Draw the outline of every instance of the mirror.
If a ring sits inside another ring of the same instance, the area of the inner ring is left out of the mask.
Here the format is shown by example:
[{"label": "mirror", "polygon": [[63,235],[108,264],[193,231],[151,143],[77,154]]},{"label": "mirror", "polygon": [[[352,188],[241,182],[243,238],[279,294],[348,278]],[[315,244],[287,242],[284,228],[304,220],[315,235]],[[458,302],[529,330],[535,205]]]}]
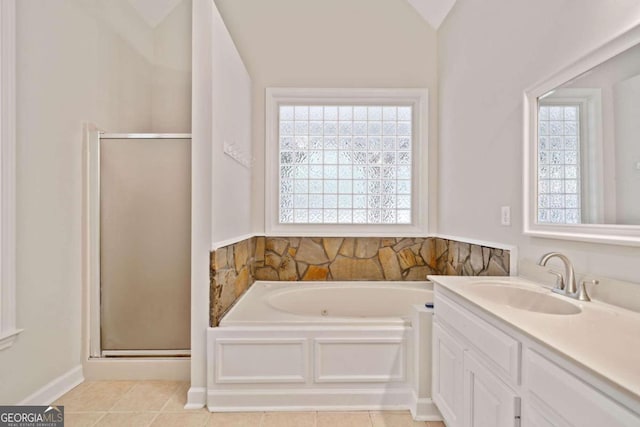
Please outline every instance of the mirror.
[{"label": "mirror", "polygon": [[525,93],[525,233],[548,237],[640,245],[640,26],[636,26]]}]

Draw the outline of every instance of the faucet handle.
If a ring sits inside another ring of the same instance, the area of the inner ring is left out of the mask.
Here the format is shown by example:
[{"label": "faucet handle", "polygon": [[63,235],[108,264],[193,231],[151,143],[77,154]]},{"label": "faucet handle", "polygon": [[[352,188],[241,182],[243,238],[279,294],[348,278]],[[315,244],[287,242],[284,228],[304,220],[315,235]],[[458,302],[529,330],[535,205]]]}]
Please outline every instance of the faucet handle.
[{"label": "faucet handle", "polygon": [[556,282],[554,286],[554,288],[560,290],[564,290],[565,287],[563,275],[562,274],[558,272],[553,270],[549,270],[548,272],[556,276]]},{"label": "faucet handle", "polygon": [[[585,302],[591,301],[591,299],[588,294],[587,292],[586,285],[586,281],[583,280],[577,292],[577,294],[576,298],[580,301],[587,301]],[[598,285],[600,281],[596,280],[592,280],[591,283],[594,285]]]}]

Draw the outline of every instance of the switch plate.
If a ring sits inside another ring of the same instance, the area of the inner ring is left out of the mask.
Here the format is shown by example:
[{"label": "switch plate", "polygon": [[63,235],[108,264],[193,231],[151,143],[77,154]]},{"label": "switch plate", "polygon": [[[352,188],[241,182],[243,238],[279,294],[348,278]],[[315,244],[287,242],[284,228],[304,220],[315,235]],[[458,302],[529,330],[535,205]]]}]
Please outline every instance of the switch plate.
[{"label": "switch plate", "polygon": [[511,219],[510,206],[505,206],[501,207],[501,225],[506,226],[510,226],[511,224]]}]

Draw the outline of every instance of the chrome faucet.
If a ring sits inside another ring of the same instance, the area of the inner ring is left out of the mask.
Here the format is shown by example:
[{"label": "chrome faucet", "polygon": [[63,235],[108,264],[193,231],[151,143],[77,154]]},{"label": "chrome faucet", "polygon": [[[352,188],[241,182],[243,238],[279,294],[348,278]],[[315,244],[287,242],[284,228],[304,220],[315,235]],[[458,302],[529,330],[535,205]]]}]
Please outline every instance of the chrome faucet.
[{"label": "chrome faucet", "polygon": [[558,252],[551,252],[542,256],[538,264],[544,267],[551,258],[559,258],[564,263],[565,269],[565,274],[564,279],[558,273],[558,281],[553,291],[554,292],[577,299],[578,295],[573,266],[569,259],[564,255]]}]

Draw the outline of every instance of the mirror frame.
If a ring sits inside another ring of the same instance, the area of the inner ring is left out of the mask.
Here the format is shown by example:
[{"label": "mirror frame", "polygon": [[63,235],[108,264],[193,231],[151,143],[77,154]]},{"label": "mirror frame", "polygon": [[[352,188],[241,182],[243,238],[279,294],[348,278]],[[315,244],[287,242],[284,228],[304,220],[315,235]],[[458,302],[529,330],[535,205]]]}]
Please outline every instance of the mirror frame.
[{"label": "mirror frame", "polygon": [[538,113],[538,98],[552,90],[566,83],[630,48],[640,43],[640,23],[621,33],[607,42],[524,92],[524,135],[523,158],[523,233],[529,236],[632,246],[640,246],[640,225],[592,224],[540,224],[536,223],[537,191],[537,177],[533,175],[537,169]]}]

